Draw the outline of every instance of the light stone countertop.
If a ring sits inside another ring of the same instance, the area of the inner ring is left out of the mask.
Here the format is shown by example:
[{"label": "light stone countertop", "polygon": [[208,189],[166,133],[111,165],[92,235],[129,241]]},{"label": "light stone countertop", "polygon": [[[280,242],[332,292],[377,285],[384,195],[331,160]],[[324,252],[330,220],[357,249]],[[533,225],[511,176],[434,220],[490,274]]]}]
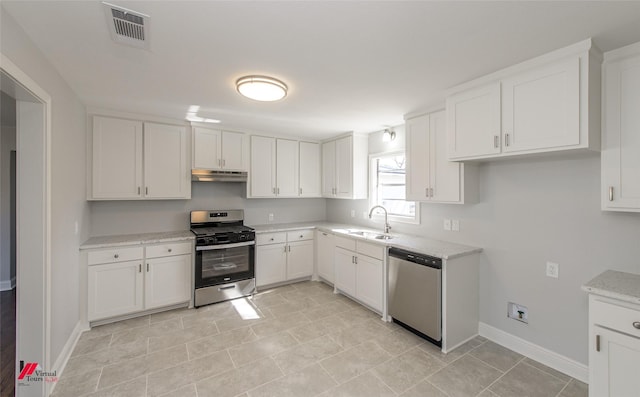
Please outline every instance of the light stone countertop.
[{"label": "light stone countertop", "polygon": [[186,230],[182,231],[164,232],[119,235],[101,236],[91,237],[80,246],[80,250],[106,248],[121,246],[148,244],[177,241],[191,241],[195,239],[195,235],[190,230]]},{"label": "light stone countertop", "polygon": [[355,239],[364,240],[368,242],[385,246],[399,248],[436,257],[443,259],[449,259],[481,252],[482,248],[475,247],[454,243],[413,235],[394,233],[390,233],[395,237],[389,240],[379,240],[371,237],[367,237],[350,234],[347,231],[356,229],[373,234],[382,234],[380,230],[345,224],[332,223],[324,221],[312,222],[281,224],[251,225],[257,233],[281,232],[304,229],[315,229],[336,234],[341,234]]},{"label": "light stone countertop", "polygon": [[582,290],[594,294],[636,304],[640,304],[640,274],[635,274],[611,270],[607,270],[591,280],[582,286]]}]

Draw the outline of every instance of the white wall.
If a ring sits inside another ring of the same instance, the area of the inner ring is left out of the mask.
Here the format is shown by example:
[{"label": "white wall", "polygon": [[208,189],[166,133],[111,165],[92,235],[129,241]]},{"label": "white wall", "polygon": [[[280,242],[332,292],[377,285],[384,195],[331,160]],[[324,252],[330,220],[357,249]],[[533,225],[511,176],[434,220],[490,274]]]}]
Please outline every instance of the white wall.
[{"label": "white wall", "polygon": [[[640,273],[640,213],[609,213],[600,211],[600,158],[598,154],[578,156],[556,155],[538,159],[511,159],[484,163],[479,166],[480,202],[470,205],[421,204],[421,225],[392,224],[392,232],[403,232],[482,247],[485,251],[481,254],[480,305],[480,321],[585,364],[588,362],[587,295],[579,289],[581,285],[606,269]],[[333,200],[327,200],[328,220],[342,222],[348,219],[359,224],[379,228],[383,225],[359,218],[350,218],[351,208],[360,214],[368,209],[368,200]],[[523,304],[529,308],[529,325],[505,318],[507,301]],[[558,280],[544,276],[546,260],[560,264]],[[444,232],[442,225],[445,218],[460,220],[460,232]],[[380,148],[380,134],[371,134],[370,149]]]},{"label": "white wall", "polygon": [[[15,276],[15,258],[15,251],[12,256],[11,206],[11,151],[16,149],[16,122],[15,124],[16,101],[5,93],[1,93],[2,97],[0,101],[3,116],[0,122],[0,284],[5,290],[12,286],[12,280]],[[5,117],[11,113],[13,113],[13,117]],[[15,232],[13,236],[15,242]]]},{"label": "white wall", "polygon": [[189,211],[194,210],[227,209],[245,209],[245,223],[251,225],[264,224],[268,223],[268,213],[274,213],[274,223],[283,223],[324,220],[326,216],[326,199],[246,199],[246,183],[197,182],[192,184],[192,200],[132,201],[96,201],[90,203],[91,213],[91,236],[182,230],[189,229]]},{"label": "white wall", "polygon": [[[51,211],[52,233],[51,256],[51,355],[51,363],[55,362],[77,323],[79,319],[79,244],[87,238],[89,228],[88,205],[85,200],[86,165],[85,160],[86,113],[84,107],[70,88],[49,62],[7,12],[0,8],[1,43],[0,50],[6,56],[52,97],[51,187]],[[75,233],[75,222],[78,222],[79,233]]]}]

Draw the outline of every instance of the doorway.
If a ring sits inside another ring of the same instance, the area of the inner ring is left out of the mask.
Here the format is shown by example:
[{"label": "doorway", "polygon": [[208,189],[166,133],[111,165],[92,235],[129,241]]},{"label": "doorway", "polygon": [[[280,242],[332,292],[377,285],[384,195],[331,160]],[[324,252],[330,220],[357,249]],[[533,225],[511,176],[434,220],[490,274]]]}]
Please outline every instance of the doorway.
[{"label": "doorway", "polygon": [[[16,307],[15,316],[15,353],[13,377],[16,397],[48,396],[49,386],[40,381],[16,380],[20,370],[19,363],[36,363],[42,370],[47,371],[51,368],[49,347],[50,343],[50,276],[50,193],[49,178],[51,115],[51,97],[6,57],[0,53],[2,59],[0,71],[0,91],[15,100],[16,137],[15,158],[16,176],[14,180],[15,194],[12,211],[15,221],[15,277],[16,281],[15,296]],[[5,347],[3,343],[2,354],[5,355]]]}]

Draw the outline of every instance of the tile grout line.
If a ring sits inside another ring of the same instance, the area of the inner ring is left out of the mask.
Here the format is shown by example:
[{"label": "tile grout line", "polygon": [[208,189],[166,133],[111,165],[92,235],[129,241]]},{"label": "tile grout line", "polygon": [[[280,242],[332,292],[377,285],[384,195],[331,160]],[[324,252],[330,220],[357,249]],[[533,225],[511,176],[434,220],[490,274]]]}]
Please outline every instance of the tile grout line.
[{"label": "tile grout line", "polygon": [[496,383],[505,376],[505,375],[519,364],[525,360],[526,356],[524,356],[519,360],[511,367],[507,370],[503,372],[499,369],[472,355],[472,356],[488,366],[501,372],[503,373],[490,384],[478,393],[478,395],[488,390],[493,393],[497,395],[497,393],[493,392],[494,391],[488,389],[490,389],[490,387]]},{"label": "tile grout line", "polygon": [[568,386],[571,382],[572,379],[570,379],[564,386],[556,395],[556,397],[559,397]]}]

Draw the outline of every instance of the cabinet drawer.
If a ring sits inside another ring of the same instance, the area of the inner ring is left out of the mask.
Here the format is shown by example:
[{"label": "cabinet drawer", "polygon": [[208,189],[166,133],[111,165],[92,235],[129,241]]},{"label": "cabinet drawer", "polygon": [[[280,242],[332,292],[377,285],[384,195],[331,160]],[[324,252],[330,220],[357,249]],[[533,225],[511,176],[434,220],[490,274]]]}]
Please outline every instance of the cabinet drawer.
[{"label": "cabinet drawer", "polygon": [[111,263],[115,263],[140,259],[143,259],[143,247],[119,247],[115,248],[88,252],[88,264],[90,265]]},{"label": "cabinet drawer", "polygon": [[357,241],[357,251],[358,253],[382,260],[384,256],[384,247],[379,245],[369,243],[360,241]]},{"label": "cabinet drawer", "polygon": [[640,307],[636,310],[599,300],[598,298],[594,298],[591,303],[590,311],[591,315],[590,322],[594,324],[599,325],[629,334],[640,338],[640,329],[633,326],[635,322],[640,328]]},{"label": "cabinet drawer", "polygon": [[356,249],[356,241],[353,239],[340,236],[336,235],[335,238],[335,246],[344,248],[353,251],[357,250]]},{"label": "cabinet drawer", "polygon": [[310,240],[314,237],[312,229],[306,229],[308,230],[303,230],[293,231],[287,232],[287,241],[290,242],[306,240]]},{"label": "cabinet drawer", "polygon": [[171,256],[178,255],[189,254],[193,252],[193,248],[191,243],[179,242],[174,242],[172,243],[168,243],[146,247],[146,258],[151,258]]},{"label": "cabinet drawer", "polygon": [[277,232],[273,233],[266,233],[256,234],[256,245],[264,245],[282,243],[286,242],[287,234],[286,232]]}]

